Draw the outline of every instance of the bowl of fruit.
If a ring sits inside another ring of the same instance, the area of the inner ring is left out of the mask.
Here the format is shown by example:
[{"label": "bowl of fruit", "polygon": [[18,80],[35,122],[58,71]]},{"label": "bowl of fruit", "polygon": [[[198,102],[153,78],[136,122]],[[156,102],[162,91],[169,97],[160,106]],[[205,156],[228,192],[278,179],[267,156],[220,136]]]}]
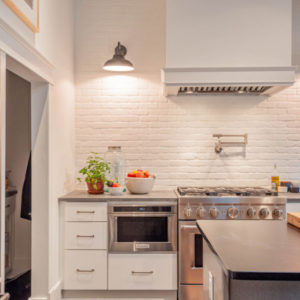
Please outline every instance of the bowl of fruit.
[{"label": "bowl of fruit", "polygon": [[148,171],[139,170],[135,170],[127,174],[127,176],[125,180],[126,186],[129,192],[133,194],[146,194],[152,191],[155,179],[155,176],[150,174]]},{"label": "bowl of fruit", "polygon": [[123,188],[119,183],[111,181],[108,181],[107,184],[109,193],[112,195],[121,195],[123,191]]}]

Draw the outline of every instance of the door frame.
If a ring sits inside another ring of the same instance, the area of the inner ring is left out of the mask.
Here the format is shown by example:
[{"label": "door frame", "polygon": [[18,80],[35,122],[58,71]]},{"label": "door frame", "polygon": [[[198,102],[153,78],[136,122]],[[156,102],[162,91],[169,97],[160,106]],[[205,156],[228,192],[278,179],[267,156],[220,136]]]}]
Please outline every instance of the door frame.
[{"label": "door frame", "polygon": [[6,130],[6,126],[1,126],[6,123],[6,61],[6,56],[4,52],[0,50],[0,127],[1,125],[0,134],[0,215],[0,251],[0,290],[1,294],[4,294],[5,284],[5,148]]},{"label": "door frame", "polygon": [[5,245],[5,133],[6,129],[5,122],[6,82],[6,69],[23,78],[31,83],[31,99],[33,104],[32,111],[36,112],[35,121],[39,128],[35,131],[36,137],[32,136],[33,140],[32,159],[32,245],[31,257],[32,271],[31,299],[38,300],[44,300],[48,298],[49,288],[49,203],[50,196],[49,189],[50,182],[49,177],[49,103],[54,83],[53,78],[54,67],[34,48],[28,44],[15,32],[7,28],[3,29],[0,21],[0,127],[0,229],[0,293],[3,293],[5,288],[5,265],[4,261]]}]

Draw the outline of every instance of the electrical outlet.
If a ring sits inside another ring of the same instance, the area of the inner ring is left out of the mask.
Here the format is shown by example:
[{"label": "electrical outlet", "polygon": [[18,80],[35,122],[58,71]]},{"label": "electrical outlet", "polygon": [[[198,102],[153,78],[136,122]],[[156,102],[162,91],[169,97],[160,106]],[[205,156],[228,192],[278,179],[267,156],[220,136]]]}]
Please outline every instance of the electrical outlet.
[{"label": "electrical outlet", "polygon": [[211,272],[209,272],[209,300],[214,300],[214,280],[213,276]]}]

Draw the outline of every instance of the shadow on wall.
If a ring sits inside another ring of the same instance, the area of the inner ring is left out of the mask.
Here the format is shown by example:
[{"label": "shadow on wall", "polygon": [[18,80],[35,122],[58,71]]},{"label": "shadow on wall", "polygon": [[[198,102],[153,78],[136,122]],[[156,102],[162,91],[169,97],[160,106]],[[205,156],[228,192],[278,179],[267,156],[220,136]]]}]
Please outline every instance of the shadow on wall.
[{"label": "shadow on wall", "polygon": [[173,102],[177,105],[177,106],[186,111],[192,114],[196,114],[201,110],[201,117],[199,114],[199,118],[203,117],[203,112],[207,112],[208,115],[212,116],[213,114],[214,118],[218,117],[222,120],[228,119],[233,120],[234,118],[238,119],[249,111],[268,99],[268,97],[264,96],[232,96],[228,95],[216,96],[206,96],[176,96],[178,97],[171,96],[166,98]]}]

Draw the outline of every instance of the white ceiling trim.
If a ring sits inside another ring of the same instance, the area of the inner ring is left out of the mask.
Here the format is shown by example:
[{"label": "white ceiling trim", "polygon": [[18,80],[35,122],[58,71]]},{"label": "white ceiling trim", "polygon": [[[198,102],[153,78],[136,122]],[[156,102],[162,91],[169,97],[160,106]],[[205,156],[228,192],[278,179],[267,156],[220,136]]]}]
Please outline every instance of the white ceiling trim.
[{"label": "white ceiling trim", "polygon": [[31,71],[37,74],[41,81],[45,81],[51,84],[54,84],[54,78],[53,74],[56,67],[50,62],[35,48],[29,43],[18,33],[9,26],[0,18],[0,49],[15,60]]}]

